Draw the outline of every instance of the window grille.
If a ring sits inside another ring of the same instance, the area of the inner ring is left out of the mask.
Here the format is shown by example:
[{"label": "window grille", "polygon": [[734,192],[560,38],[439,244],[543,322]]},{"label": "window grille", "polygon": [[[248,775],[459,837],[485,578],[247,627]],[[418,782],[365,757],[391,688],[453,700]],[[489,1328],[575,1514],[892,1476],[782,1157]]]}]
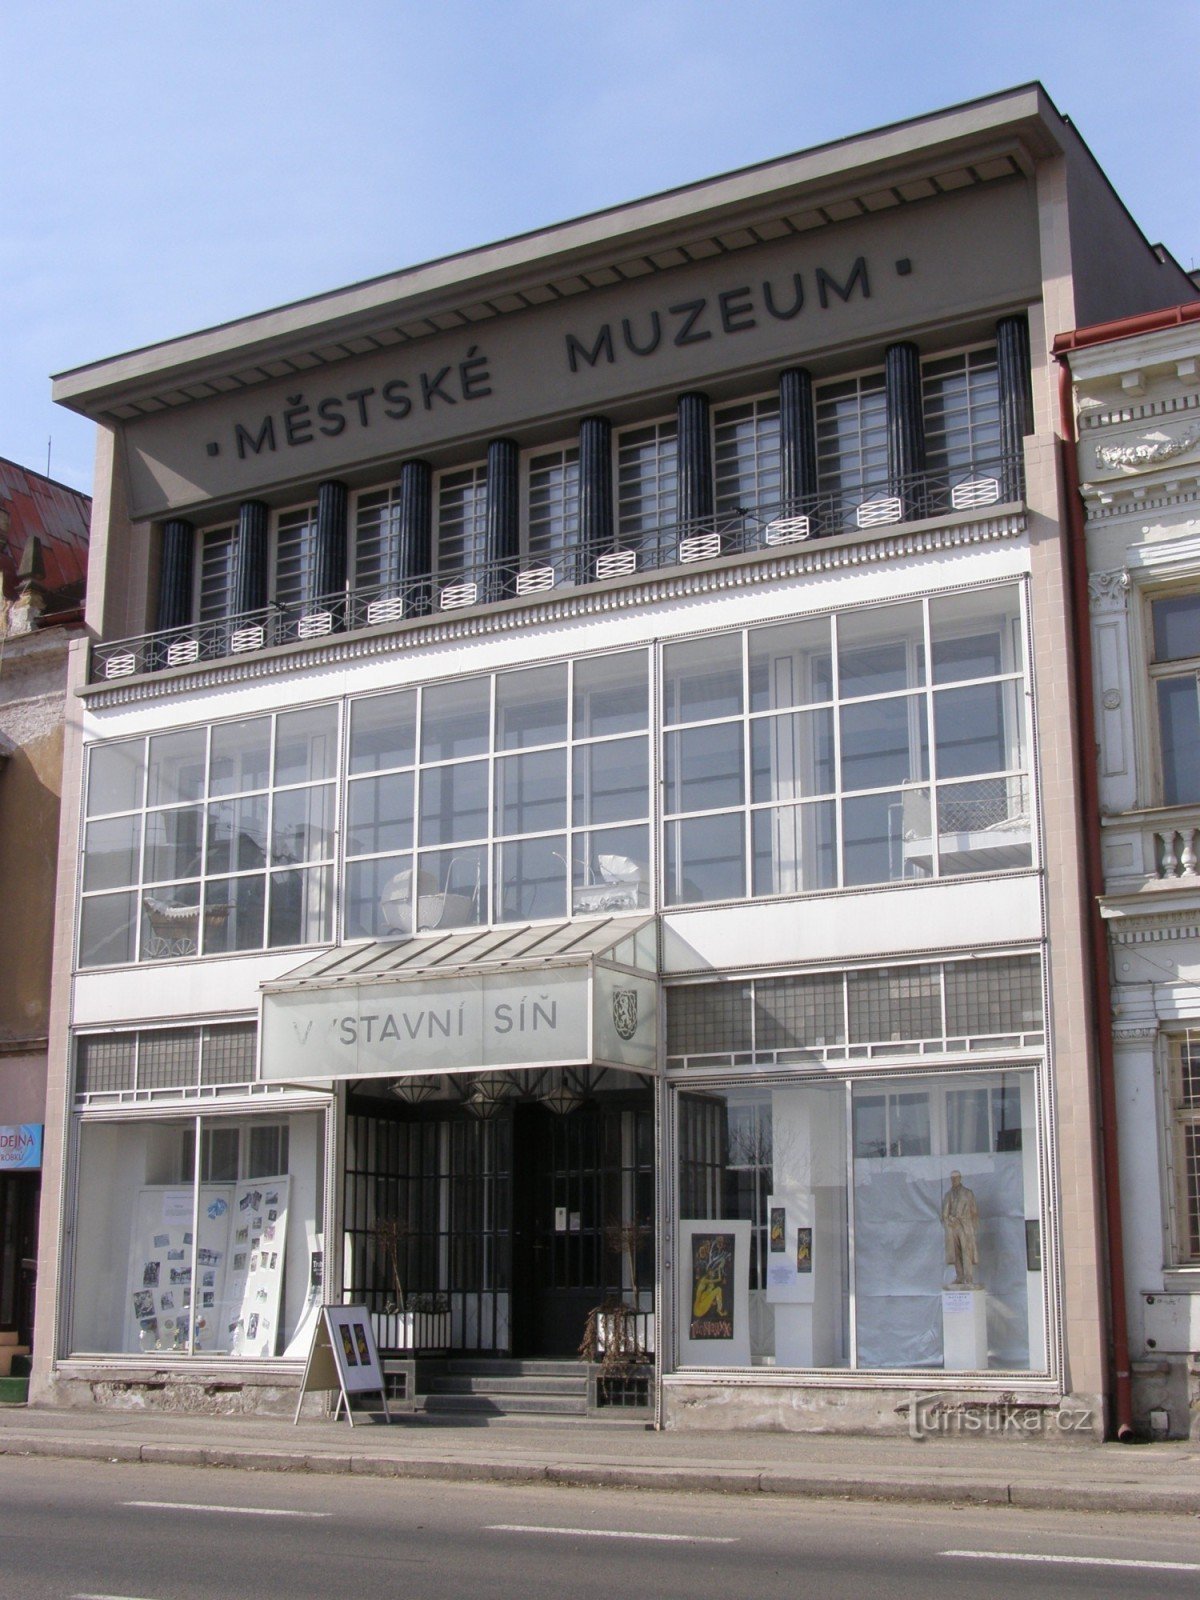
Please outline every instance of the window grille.
[{"label": "window grille", "polygon": [[624,549],[653,548],[660,529],[672,526],[677,518],[677,430],[674,420],[625,431],[618,436],[617,465],[617,507],[618,541]]},{"label": "window grille", "polygon": [[942,1031],[940,975],[936,965],[853,971],[848,978],[849,1041],[853,1043],[880,1041],[908,1041],[937,1037]]},{"label": "window grille", "polygon": [[838,973],[759,981],[754,985],[755,1037],[758,1048],[771,1049],[802,1048],[844,1043],[844,1008],[842,975]]},{"label": "window grille", "polygon": [[311,592],[311,582],[315,553],[316,511],[313,505],[280,514],[277,525],[274,599],[281,605],[299,605]]},{"label": "window grille", "polygon": [[241,1025],[205,1028],[203,1032],[200,1081],[203,1086],[252,1082],[255,1077],[255,1058],[257,1030],[253,1022]]},{"label": "window grille", "polygon": [[748,984],[723,983],[676,987],[667,989],[668,1035],[672,1054],[687,1055],[750,1050],[753,1046],[751,1015],[752,989]]},{"label": "window grille", "polygon": [[741,508],[775,510],[780,504],[780,423],[778,397],[772,396],[717,410],[714,416],[714,449],[715,503],[718,514],[731,514]]},{"label": "window grille", "polygon": [[399,519],[399,486],[393,486],[380,491],[360,495],[356,503],[354,569],[354,585],[356,589],[371,589],[384,584],[392,576],[391,549],[398,537]]},{"label": "window grille", "polygon": [[199,1029],[177,1029],[142,1033],[139,1043],[137,1075],[137,1088],[154,1089],[194,1087],[198,1080],[198,1062],[200,1035]]},{"label": "window grille", "polygon": [[1040,962],[1035,955],[947,963],[945,969],[947,1032],[950,1036],[980,1034],[1008,1034],[1040,1029],[1043,1021]]},{"label": "window grille", "polygon": [[818,485],[821,492],[838,497],[842,503],[844,520],[852,521],[855,506],[888,488],[887,421],[883,373],[877,372],[817,387],[815,400],[818,454]]},{"label": "window grille", "polygon": [[136,1058],[136,1033],[82,1037],[77,1043],[76,1094],[112,1093],[133,1090]]},{"label": "window grille", "polygon": [[924,362],[921,370],[927,470],[956,478],[969,474],[974,465],[997,461],[1000,451],[1000,398],[996,350],[993,346]]},{"label": "window grille", "polygon": [[560,564],[578,539],[578,519],[579,457],[577,447],[536,456],[529,462],[528,499],[528,558],[531,565],[539,563]]}]

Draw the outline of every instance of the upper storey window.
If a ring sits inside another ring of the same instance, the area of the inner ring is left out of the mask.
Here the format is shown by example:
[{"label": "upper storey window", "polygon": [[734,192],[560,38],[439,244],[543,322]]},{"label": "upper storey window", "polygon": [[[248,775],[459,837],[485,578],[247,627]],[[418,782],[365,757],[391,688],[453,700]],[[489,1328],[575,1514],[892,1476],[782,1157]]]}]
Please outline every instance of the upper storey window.
[{"label": "upper storey window", "polygon": [[571,447],[533,456],[528,462],[528,558],[530,565],[561,564],[575,544],[579,526],[579,454],[577,448]]},{"label": "upper storey window", "polygon": [[312,569],[315,552],[316,506],[309,505],[281,513],[277,519],[274,598],[279,605],[299,606],[311,592]]},{"label": "upper storey window", "polygon": [[1200,593],[1170,596],[1151,601],[1154,662],[1151,671],[1156,687],[1162,780],[1163,804],[1176,805],[1200,801]]},{"label": "upper storey window", "polygon": [[992,346],[926,362],[922,366],[922,385],[927,469],[956,479],[986,466],[994,469],[1000,454],[1000,398],[996,348]]},{"label": "upper storey window", "polygon": [[355,513],[353,584],[356,589],[369,589],[381,585],[386,579],[388,568],[386,552],[398,537],[399,521],[399,487],[394,485],[382,490],[363,493],[358,496]]},{"label": "upper storey window", "polygon": [[877,372],[819,386],[816,392],[816,415],[818,458],[818,482],[821,493],[833,494],[851,514],[854,506],[876,494],[885,493],[888,485],[888,427],[883,373]]},{"label": "upper storey window", "polygon": [[487,468],[484,462],[469,467],[440,474],[437,490],[437,569],[440,574],[449,576],[468,575],[482,568],[485,558],[487,515]]},{"label": "upper storey window", "polygon": [[224,621],[233,612],[234,594],[233,583],[235,540],[235,530],[232,525],[208,530],[201,536],[197,614],[199,622]]},{"label": "upper storey window", "polygon": [[759,510],[763,514],[774,511],[780,504],[780,422],[778,397],[770,396],[718,410],[714,417],[714,439],[715,503],[718,514],[731,514],[743,509]]},{"label": "upper storey window", "polygon": [[618,543],[625,549],[653,549],[660,529],[672,526],[676,520],[678,504],[676,476],[677,462],[677,428],[672,420],[626,430],[618,436],[617,459],[617,507]]}]

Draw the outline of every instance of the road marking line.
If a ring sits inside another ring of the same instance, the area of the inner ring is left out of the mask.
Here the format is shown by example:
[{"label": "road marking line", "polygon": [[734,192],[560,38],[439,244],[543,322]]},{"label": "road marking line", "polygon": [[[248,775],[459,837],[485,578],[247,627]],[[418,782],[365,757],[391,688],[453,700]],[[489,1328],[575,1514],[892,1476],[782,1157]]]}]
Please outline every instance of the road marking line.
[{"label": "road marking line", "polygon": [[1089,1556],[982,1551],[976,1550],[948,1550],[940,1553],[944,1556],[957,1558],[1122,1568],[1131,1569],[1189,1572],[1200,1572],[1200,1563]]},{"label": "road marking line", "polygon": [[651,1541],[720,1544],[731,1544],[739,1541],[738,1537],[707,1536],[687,1534],[642,1532],[622,1530],[605,1530],[575,1527],[555,1527],[532,1525],[486,1524],[484,1531],[497,1531]]},{"label": "road marking line", "polygon": [[71,1600],[145,1600],[145,1597],[135,1597],[106,1594],[92,1594],[77,1594],[71,1597]]},{"label": "road marking line", "polygon": [[213,1504],[162,1502],[150,1500],[135,1500],[120,1503],[128,1507],[154,1509],[276,1517],[305,1518],[329,1518],[333,1513],[289,1509],[259,1508]]}]

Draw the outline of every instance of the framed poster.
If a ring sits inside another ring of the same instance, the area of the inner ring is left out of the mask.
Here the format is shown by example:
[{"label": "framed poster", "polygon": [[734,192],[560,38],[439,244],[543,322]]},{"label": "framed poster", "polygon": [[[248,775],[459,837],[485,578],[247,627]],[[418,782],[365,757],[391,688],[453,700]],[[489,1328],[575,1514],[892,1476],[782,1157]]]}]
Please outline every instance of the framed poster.
[{"label": "framed poster", "polygon": [[750,1366],[749,1304],[749,1270],[752,1228],[751,1222],[720,1219],[690,1219],[680,1224],[676,1288],[679,1352],[682,1364],[702,1366]]}]

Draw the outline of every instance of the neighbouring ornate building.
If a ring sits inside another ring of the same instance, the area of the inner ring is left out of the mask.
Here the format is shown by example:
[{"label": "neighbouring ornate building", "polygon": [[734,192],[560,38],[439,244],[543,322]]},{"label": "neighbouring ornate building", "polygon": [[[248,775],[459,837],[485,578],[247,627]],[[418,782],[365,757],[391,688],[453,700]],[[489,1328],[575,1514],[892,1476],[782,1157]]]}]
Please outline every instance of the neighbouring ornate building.
[{"label": "neighbouring ornate building", "polygon": [[1073,382],[1079,490],[1086,513],[1087,581],[1099,783],[1099,910],[1107,930],[1125,1294],[1135,1417],[1143,1432],[1200,1438],[1200,1032],[1200,300],[1154,314],[1081,329],[1060,339],[1058,349]]},{"label": "neighbouring ornate building", "polygon": [[87,642],[75,646],[61,882],[46,1158],[59,1204],[45,1231],[34,1392],[43,1403],[278,1407],[293,1404],[320,1297],[367,1304],[395,1387],[430,1410],[570,1405],[581,1338],[643,1358],[593,1376],[592,1399],[674,1427],[907,1428],[913,1394],[935,1408],[1011,1406],[1098,1435],[1112,1395],[1078,740],[1054,332],[1180,301],[1187,275],[1139,233],[1075,131],[1034,84],[63,373],[54,393],[100,427]]},{"label": "neighbouring ornate building", "polygon": [[27,1355],[32,1333],[47,1065],[47,1049],[68,643],[82,634],[89,509],[88,497],[37,473],[0,458],[0,1379],[7,1377],[14,1350]]}]

